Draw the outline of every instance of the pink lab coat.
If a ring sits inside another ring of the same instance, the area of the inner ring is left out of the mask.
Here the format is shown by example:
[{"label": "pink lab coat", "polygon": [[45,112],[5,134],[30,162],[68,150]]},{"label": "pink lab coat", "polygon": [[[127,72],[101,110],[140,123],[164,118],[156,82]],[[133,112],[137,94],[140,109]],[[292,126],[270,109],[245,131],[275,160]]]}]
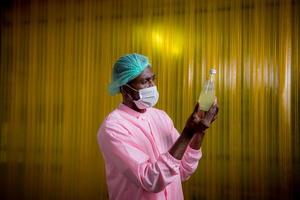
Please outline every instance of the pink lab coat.
[{"label": "pink lab coat", "polygon": [[195,171],[202,154],[201,150],[196,150],[188,147],[182,159],[178,160],[171,156],[168,152],[179,136],[178,132],[174,126],[172,121],[164,111],[154,108],[148,108],[145,113],[140,113],[135,111],[121,103],[119,107],[109,114],[102,124],[98,132],[98,141],[105,163],[106,176],[109,195],[110,200],[162,200],[166,199],[171,200],[183,200],[183,194],[181,182],[187,180]]}]

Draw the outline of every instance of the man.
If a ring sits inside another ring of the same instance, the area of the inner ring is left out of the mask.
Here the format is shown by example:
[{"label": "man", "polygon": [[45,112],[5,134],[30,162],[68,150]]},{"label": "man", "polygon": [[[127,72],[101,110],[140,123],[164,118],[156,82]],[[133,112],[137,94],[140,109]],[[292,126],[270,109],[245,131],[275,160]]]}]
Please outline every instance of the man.
[{"label": "man", "polygon": [[200,147],[205,131],[216,117],[218,110],[216,101],[208,112],[199,111],[197,103],[194,111],[187,121],[183,131],[180,135],[175,128],[172,121],[164,111],[152,107],[157,103],[159,95],[154,82],[155,76],[152,71],[147,57],[139,54],[128,54],[118,59],[114,65],[112,79],[109,89],[111,95],[121,93],[123,97],[123,102],[113,111],[106,118],[100,128],[98,134],[98,142],[105,161],[107,183],[110,199],[135,200],[150,199],[161,200],[166,199],[175,200],[179,200],[183,199],[183,195],[181,182],[187,180],[194,172],[202,155]]}]

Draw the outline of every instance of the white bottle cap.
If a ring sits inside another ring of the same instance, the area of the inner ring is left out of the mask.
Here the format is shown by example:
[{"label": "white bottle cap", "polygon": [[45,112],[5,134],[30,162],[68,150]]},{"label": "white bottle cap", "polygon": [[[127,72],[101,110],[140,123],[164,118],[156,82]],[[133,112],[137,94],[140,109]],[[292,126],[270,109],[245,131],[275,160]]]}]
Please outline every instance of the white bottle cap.
[{"label": "white bottle cap", "polygon": [[210,69],[210,74],[216,74],[216,69],[212,69],[214,68]]}]

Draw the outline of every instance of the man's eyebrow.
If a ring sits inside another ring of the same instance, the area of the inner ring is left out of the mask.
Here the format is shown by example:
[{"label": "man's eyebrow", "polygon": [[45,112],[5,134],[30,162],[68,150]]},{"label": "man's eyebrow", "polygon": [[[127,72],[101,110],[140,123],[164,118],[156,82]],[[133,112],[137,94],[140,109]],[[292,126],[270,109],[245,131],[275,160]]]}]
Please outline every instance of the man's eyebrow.
[{"label": "man's eyebrow", "polygon": [[141,79],[146,80],[151,78],[155,78],[156,76],[156,74],[152,74],[151,76],[147,76],[141,77]]},{"label": "man's eyebrow", "polygon": [[156,77],[156,74],[151,74],[153,75],[148,78],[152,78]]}]

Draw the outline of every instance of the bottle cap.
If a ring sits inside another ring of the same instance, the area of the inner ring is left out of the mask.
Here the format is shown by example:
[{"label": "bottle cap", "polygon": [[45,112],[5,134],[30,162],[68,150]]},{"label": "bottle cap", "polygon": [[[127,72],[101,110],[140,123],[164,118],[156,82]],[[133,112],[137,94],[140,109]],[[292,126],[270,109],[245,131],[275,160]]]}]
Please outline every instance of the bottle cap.
[{"label": "bottle cap", "polygon": [[210,68],[210,74],[216,74],[216,69],[212,68],[211,70]]}]

